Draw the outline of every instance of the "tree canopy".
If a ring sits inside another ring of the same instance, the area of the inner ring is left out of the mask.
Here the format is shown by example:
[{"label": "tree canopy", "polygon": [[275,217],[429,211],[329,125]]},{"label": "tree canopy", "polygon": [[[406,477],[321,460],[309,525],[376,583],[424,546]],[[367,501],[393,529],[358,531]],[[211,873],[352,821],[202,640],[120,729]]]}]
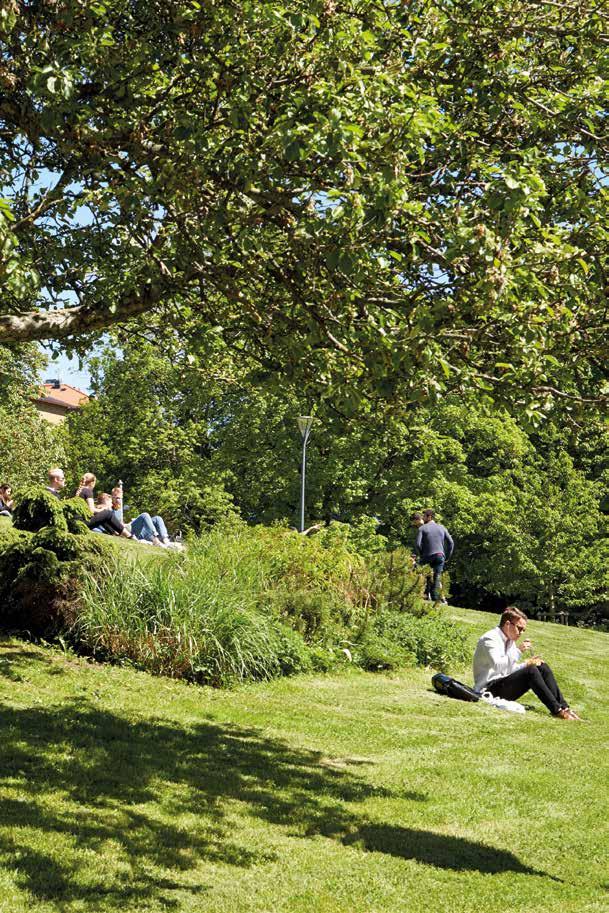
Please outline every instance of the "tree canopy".
[{"label": "tree canopy", "polygon": [[432,399],[447,389],[477,389],[524,409],[544,407],[550,399],[603,401],[607,394],[607,256],[609,29],[602,5],[524,0],[344,0],[265,0],[94,0],[7,0],[0,11],[0,241],[3,290],[0,343],[54,338],[85,346],[93,332],[140,317],[137,326],[171,327],[187,347],[217,333],[228,347],[274,372],[324,390],[342,383],[342,398],[353,406],[368,392],[413,402]]},{"label": "tree canopy", "polygon": [[[579,428],[550,418],[536,432],[526,431],[502,409],[450,396],[432,407],[421,405],[407,413],[390,402],[361,410],[356,421],[342,415],[330,400],[319,403],[308,449],[305,523],[343,521],[353,527],[384,532],[370,537],[379,544],[412,543],[411,512],[434,507],[455,537],[456,547],[449,569],[458,603],[488,607],[509,601],[536,612],[566,609],[587,621],[609,617],[609,501],[609,429],[602,419]],[[255,383],[255,375],[234,370],[226,357],[217,378],[195,361],[182,364],[159,353],[158,348],[136,338],[119,353],[110,347],[93,364],[94,399],[68,421],[69,489],[85,471],[96,471],[100,488],[109,488],[122,477],[130,509],[161,513],[173,529],[203,530],[228,511],[236,511],[250,523],[270,525],[277,521],[295,525],[299,516],[301,440],[295,420],[303,405],[293,390]],[[220,351],[215,352],[215,365],[221,364]]]}]

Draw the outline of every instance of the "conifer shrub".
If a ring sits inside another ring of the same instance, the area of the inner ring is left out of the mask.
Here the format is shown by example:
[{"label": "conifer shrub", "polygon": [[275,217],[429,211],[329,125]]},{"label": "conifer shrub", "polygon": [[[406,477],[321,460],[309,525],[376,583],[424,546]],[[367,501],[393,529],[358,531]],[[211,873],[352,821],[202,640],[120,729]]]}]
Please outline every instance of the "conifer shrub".
[{"label": "conifer shrub", "polygon": [[[101,571],[112,552],[111,544],[103,541],[103,537],[91,534],[85,526],[86,535],[74,535],[63,528],[56,512],[49,512],[46,516],[54,522],[34,532],[15,528],[2,531],[0,541],[0,623],[13,629],[48,635],[72,622],[75,616],[75,607],[83,581]],[[45,516],[45,501],[36,495],[28,501],[28,508],[23,515],[28,523]],[[50,496],[60,509],[62,503]]]},{"label": "conifer shrub", "polygon": [[46,527],[56,528],[65,532],[68,528],[66,518],[64,514],[62,502],[48,491],[40,487],[31,487],[21,494],[13,512],[13,523],[16,529],[34,532]]},{"label": "conifer shrub", "polygon": [[74,497],[60,502],[69,532],[76,534],[84,534],[88,532],[87,521],[91,519],[91,513],[87,504],[81,497]]}]

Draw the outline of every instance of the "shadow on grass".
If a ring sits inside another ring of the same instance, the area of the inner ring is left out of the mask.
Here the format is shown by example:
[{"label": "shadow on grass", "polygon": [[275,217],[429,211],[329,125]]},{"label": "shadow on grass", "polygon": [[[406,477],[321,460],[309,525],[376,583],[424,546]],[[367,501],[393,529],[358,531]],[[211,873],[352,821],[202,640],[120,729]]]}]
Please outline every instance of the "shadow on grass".
[{"label": "shadow on grass", "polygon": [[[0,784],[5,792],[0,807],[0,864],[16,872],[18,884],[39,899],[88,900],[100,895],[160,901],[165,907],[173,902],[167,892],[183,889],[179,875],[197,866],[201,860],[245,868],[273,859],[261,847],[240,844],[238,831],[229,824],[237,801],[247,814],[283,826],[319,827],[330,820],[342,831],[352,824],[353,816],[345,804],[384,794],[347,771],[329,769],[320,764],[321,755],[292,747],[251,730],[205,721],[186,730],[163,721],[145,720],[133,722],[81,700],[50,708],[3,709],[0,715]],[[98,867],[86,860],[89,852],[109,861]]]},{"label": "shadow on grass", "polygon": [[396,826],[377,824],[367,824],[344,838],[343,843],[374,852],[380,852],[406,859],[412,859],[434,867],[459,871],[474,870],[486,874],[496,874],[509,871],[515,873],[543,876],[559,882],[563,880],[525,865],[511,852],[494,848],[484,844],[458,837]]},{"label": "shadow on grass", "polygon": [[[205,891],[188,885],[188,873],[203,861],[244,868],[270,861],[275,857],[256,844],[244,845],[233,822],[236,812],[281,826],[294,835],[319,834],[376,851],[454,869],[474,868],[484,872],[513,871],[539,875],[510,854],[457,838],[368,823],[351,806],[370,797],[395,795],[365,782],[348,769],[328,769],[319,753],[295,748],[250,729],[204,721],[185,729],[163,720],[129,720],[82,700],[49,708],[5,709],[0,714],[0,784],[5,795],[0,806],[0,864],[13,872],[18,884],[39,900],[87,903],[87,909],[110,909],[130,900],[151,909],[151,903],[168,910],[180,906],[179,892]],[[425,802],[425,795],[402,793],[401,798]]]}]

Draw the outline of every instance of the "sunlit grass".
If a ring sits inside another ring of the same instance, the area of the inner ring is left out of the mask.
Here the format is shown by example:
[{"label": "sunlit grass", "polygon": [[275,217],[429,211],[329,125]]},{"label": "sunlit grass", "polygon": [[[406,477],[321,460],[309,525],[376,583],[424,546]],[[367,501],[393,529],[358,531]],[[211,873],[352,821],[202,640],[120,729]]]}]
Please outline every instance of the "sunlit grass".
[{"label": "sunlit grass", "polygon": [[[442,698],[429,689],[429,671],[413,669],[392,677],[354,672],[343,676],[285,679],[224,692],[154,677],[124,668],[98,665],[56,650],[10,641],[1,645],[0,912],[173,911],[180,913],[231,913],[278,910],[284,913],[365,913],[409,911],[521,913],[600,913],[609,909],[606,817],[608,704],[605,688],[609,635],[533,622],[529,629],[539,651],[550,661],[571,703],[591,720],[585,725],[556,722],[530,697],[525,718]],[[472,641],[495,620],[489,616],[458,611]]]}]

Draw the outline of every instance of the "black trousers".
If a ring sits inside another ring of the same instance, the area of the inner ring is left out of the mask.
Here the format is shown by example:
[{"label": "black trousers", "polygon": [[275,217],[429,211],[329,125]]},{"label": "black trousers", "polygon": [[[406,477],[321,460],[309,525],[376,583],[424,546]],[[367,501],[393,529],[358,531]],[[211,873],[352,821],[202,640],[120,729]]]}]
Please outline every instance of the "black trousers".
[{"label": "black trousers", "polygon": [[551,669],[545,662],[538,666],[530,665],[489,683],[486,689],[495,696],[511,700],[516,700],[531,689],[554,716],[559,710],[569,706],[559,688]]},{"label": "black trousers", "polygon": [[104,528],[109,534],[121,534],[125,525],[118,520],[111,509],[97,511],[87,523],[90,529],[100,526]]}]

